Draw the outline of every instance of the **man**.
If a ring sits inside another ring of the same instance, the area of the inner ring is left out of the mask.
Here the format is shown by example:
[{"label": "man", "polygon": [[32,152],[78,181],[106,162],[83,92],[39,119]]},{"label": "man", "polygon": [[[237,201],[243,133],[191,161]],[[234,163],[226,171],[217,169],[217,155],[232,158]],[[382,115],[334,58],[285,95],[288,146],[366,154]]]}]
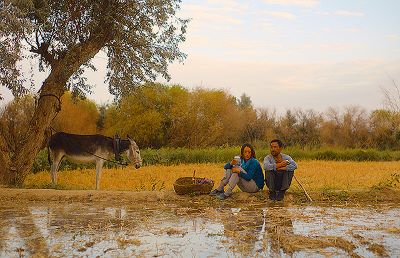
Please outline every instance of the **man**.
[{"label": "man", "polygon": [[294,174],[294,170],[297,169],[297,165],[295,161],[288,155],[281,153],[283,146],[283,142],[277,139],[275,139],[270,142],[270,154],[264,158],[264,168],[266,172],[266,184],[269,189],[269,198],[272,200],[276,200],[280,201],[284,199],[285,191],[289,188]]}]

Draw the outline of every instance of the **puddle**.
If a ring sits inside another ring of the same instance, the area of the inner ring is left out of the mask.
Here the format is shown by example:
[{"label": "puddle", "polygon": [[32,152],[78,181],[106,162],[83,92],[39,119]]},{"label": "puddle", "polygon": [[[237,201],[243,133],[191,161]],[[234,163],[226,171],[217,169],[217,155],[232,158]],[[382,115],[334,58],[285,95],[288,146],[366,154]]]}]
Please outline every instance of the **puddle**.
[{"label": "puddle", "polygon": [[400,256],[400,208],[395,206],[365,207],[277,206],[261,206],[243,205],[239,207],[210,207],[198,205],[189,207],[175,203],[150,202],[116,207],[96,205],[84,203],[42,204],[0,206],[0,257],[26,257],[37,255],[58,257],[73,256],[106,257],[129,257],[133,256],[174,257],[266,257],[270,256],[319,257],[333,256],[337,257],[360,256]]}]

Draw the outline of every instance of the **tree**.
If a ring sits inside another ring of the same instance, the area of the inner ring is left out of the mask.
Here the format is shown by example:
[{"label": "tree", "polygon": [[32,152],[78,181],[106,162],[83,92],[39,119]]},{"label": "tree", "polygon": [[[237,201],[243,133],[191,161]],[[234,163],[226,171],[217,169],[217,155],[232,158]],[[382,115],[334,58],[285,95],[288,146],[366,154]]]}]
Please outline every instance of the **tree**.
[{"label": "tree", "polygon": [[374,110],[370,115],[370,126],[371,130],[370,137],[371,145],[380,149],[386,149],[398,147],[399,141],[398,137],[399,133],[400,123],[400,114],[392,111],[386,110]]},{"label": "tree", "polygon": [[241,109],[245,109],[252,108],[252,103],[251,98],[244,93],[240,96],[240,99],[238,101],[238,105]]},{"label": "tree", "polygon": [[187,94],[178,93],[182,102],[174,102],[172,111],[173,117],[171,130],[169,135],[171,142],[180,147],[202,147],[225,144],[229,142],[235,141],[239,131],[243,124],[240,113],[236,106],[236,99],[227,93],[221,90],[207,90],[198,88]]},{"label": "tree", "polygon": [[316,111],[310,110],[305,111],[298,109],[300,110],[296,110],[297,123],[295,127],[296,131],[296,140],[295,138],[296,143],[300,145],[300,147],[304,149],[307,146],[316,146],[320,144],[320,125],[323,120],[321,114],[314,112]]},{"label": "tree", "polygon": [[381,88],[384,95],[384,102],[387,108],[390,110],[394,112],[400,113],[400,88],[398,84],[397,84],[395,80],[393,80],[392,83],[393,83],[392,87],[385,88],[383,87]]},{"label": "tree", "polygon": [[175,60],[182,60],[186,57],[179,49],[179,44],[185,40],[187,21],[176,17],[176,10],[179,9],[180,0],[124,0],[120,1],[110,0],[68,0],[63,1],[53,0],[2,0],[0,4],[0,60],[0,84],[10,89],[14,96],[21,96],[27,91],[23,83],[23,76],[17,62],[25,58],[39,58],[39,68],[50,72],[38,91],[38,102],[31,121],[18,148],[13,154],[5,146],[5,136],[0,134],[0,161],[4,161],[5,166],[1,166],[0,170],[4,183],[11,185],[21,185],[29,172],[44,136],[45,129],[50,125],[52,119],[60,109],[60,98],[68,88],[75,95],[82,95],[91,90],[83,76],[84,68],[95,68],[90,61],[100,50],[104,50],[108,57],[108,70],[106,77],[110,92],[118,98],[143,81],[155,80],[159,74],[169,80],[167,67],[169,63]]},{"label": "tree", "polygon": [[296,139],[296,129],[295,127],[297,122],[298,122],[296,117],[293,111],[289,110],[287,110],[285,116],[281,117],[278,124],[277,131],[277,135],[285,144],[289,146],[297,144]]},{"label": "tree", "polygon": [[106,112],[105,121],[105,133],[109,135],[119,134],[124,135],[128,134],[133,137],[140,147],[159,147],[165,144],[166,135],[169,128],[171,117],[170,112],[172,104],[172,96],[169,94],[170,88],[161,84],[151,83],[147,83],[131,91],[129,95],[123,97],[119,104]]}]

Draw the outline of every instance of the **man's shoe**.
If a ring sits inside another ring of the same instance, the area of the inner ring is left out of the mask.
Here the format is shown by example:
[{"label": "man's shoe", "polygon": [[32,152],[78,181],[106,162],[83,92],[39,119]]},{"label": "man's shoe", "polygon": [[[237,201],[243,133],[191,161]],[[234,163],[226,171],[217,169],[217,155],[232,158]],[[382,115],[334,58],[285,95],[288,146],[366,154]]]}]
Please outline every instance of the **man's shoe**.
[{"label": "man's shoe", "polygon": [[230,197],[224,194],[226,193],[221,193],[221,194],[215,196],[219,199],[222,200],[228,199],[226,198]]},{"label": "man's shoe", "polygon": [[225,192],[224,191],[220,191],[217,189],[212,190],[209,194],[211,196],[216,196],[221,194]]},{"label": "man's shoe", "polygon": [[279,191],[276,197],[277,202],[278,201],[282,201],[284,199],[285,191]]},{"label": "man's shoe", "polygon": [[272,200],[276,200],[276,192],[274,191],[270,191],[269,194],[269,199]]}]

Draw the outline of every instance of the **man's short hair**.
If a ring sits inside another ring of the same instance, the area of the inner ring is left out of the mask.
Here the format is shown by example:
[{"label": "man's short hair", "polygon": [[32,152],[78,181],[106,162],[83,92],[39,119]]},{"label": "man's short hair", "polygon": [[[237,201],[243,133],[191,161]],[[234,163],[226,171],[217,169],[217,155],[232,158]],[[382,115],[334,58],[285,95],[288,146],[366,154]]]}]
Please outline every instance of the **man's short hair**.
[{"label": "man's short hair", "polygon": [[283,147],[283,142],[281,140],[277,139],[273,139],[270,143],[271,145],[274,141],[275,142],[277,143],[279,147]]}]

